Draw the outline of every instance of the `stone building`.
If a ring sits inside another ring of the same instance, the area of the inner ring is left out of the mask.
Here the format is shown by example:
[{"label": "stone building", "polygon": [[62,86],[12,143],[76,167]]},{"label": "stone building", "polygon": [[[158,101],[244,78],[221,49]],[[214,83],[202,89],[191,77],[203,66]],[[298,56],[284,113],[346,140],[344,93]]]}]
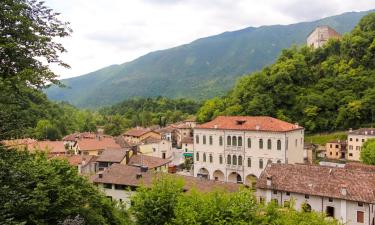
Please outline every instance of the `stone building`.
[{"label": "stone building", "polygon": [[308,35],[307,40],[307,44],[308,46],[312,46],[313,48],[317,48],[321,47],[330,39],[334,38],[338,39],[342,36],[339,33],[329,26],[325,25],[320,25],[322,26],[318,26]]}]

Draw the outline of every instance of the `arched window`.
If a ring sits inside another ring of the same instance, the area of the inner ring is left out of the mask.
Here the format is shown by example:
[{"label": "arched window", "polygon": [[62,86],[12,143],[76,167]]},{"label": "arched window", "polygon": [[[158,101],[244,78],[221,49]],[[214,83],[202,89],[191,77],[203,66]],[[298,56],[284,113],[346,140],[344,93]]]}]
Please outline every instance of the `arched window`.
[{"label": "arched window", "polygon": [[272,144],[271,139],[268,139],[267,143],[267,147],[270,151],[272,147]]},{"label": "arched window", "polygon": [[231,136],[227,136],[227,145],[230,146],[231,144]]},{"label": "arched window", "polygon": [[238,156],[238,165],[241,166],[242,166],[243,163],[242,156]]},{"label": "arched window", "polygon": [[234,136],[232,138],[232,144],[233,146],[237,146],[237,138],[238,137]]},{"label": "arched window", "polygon": [[247,160],[247,166],[250,167],[251,167],[251,160],[250,156]]},{"label": "arched window", "polygon": [[238,146],[242,146],[242,137],[238,137]]},{"label": "arched window", "polygon": [[223,144],[223,137],[221,135],[219,138],[219,145],[222,146]]},{"label": "arched window", "polygon": [[199,153],[197,151],[196,156],[196,161],[199,161]]},{"label": "arched window", "polygon": [[259,139],[259,148],[262,149],[263,149],[263,139]]},{"label": "arched window", "polygon": [[206,162],[206,153],[203,153],[203,162]]},{"label": "arched window", "polygon": [[232,163],[233,165],[237,165],[237,156],[235,155],[233,155],[232,159]]},{"label": "arched window", "polygon": [[267,164],[271,164],[272,162],[272,160],[270,158],[267,162]]},{"label": "arched window", "polygon": [[231,164],[231,155],[227,155],[227,164]]},{"label": "arched window", "polygon": [[213,140],[212,136],[209,136],[209,144],[212,145],[213,144]]},{"label": "arched window", "polygon": [[206,137],[207,136],[203,135],[203,144],[206,144]]},{"label": "arched window", "polygon": [[281,160],[277,160],[277,163],[280,164],[281,164]]},{"label": "arched window", "polygon": [[209,160],[211,164],[213,161],[213,157],[211,153],[209,156]]},{"label": "arched window", "polygon": [[259,168],[262,169],[263,169],[263,160],[261,158],[259,161]]},{"label": "arched window", "polygon": [[222,164],[223,162],[223,158],[221,154],[219,157],[219,163]]},{"label": "arched window", "polygon": [[199,137],[200,136],[196,135],[196,144],[199,144]]},{"label": "arched window", "polygon": [[281,150],[281,140],[277,140],[277,150]]},{"label": "arched window", "polygon": [[251,148],[251,139],[249,137],[247,140],[247,147],[250,148]]}]

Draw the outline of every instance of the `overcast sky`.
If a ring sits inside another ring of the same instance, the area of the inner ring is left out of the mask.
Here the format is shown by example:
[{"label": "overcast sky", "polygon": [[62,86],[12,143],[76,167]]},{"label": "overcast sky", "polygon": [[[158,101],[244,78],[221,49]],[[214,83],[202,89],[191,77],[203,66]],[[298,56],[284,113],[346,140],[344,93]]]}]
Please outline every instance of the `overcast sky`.
[{"label": "overcast sky", "polygon": [[120,64],[132,60],[149,52],[172,47],[191,42],[195,39],[228,31],[237,30],[245,27],[278,24],[287,24],[313,20],[350,11],[359,11],[375,9],[375,0],[370,0],[46,0],[46,5],[61,13],[62,19],[70,22],[73,33],[71,37],[65,38],[62,42],[69,51],[61,57],[73,68],[67,69],[52,67],[54,71],[64,78],[82,75],[113,64]]}]

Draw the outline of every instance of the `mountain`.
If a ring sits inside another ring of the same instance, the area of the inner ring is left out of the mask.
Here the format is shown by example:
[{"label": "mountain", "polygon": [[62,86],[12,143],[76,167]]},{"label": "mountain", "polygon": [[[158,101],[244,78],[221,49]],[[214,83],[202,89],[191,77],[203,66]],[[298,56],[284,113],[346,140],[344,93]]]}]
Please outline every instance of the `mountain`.
[{"label": "mountain", "polygon": [[54,100],[67,101],[76,106],[93,108],[112,104],[128,98],[137,96],[148,97],[163,96],[175,98],[182,97],[194,99],[205,99],[210,97],[223,95],[231,88],[238,77],[261,68],[274,62],[282,49],[287,48],[294,44],[304,44],[308,34],[318,25],[329,25],[341,33],[345,33],[351,31],[361,18],[371,11],[351,12],[310,22],[305,22],[288,25],[277,25],[245,28],[241,30],[229,32],[196,40],[188,44],[165,50],[151,52],[132,61],[119,65],[113,65],[85,75],[62,80],[62,83],[70,88],[52,87],[46,90],[48,97]]}]

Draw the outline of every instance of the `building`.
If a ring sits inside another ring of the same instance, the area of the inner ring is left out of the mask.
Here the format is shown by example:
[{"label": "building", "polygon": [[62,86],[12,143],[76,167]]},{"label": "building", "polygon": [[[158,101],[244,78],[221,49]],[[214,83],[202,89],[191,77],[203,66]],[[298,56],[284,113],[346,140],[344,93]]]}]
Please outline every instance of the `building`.
[{"label": "building", "polygon": [[129,158],[129,150],[127,149],[106,149],[98,156],[96,160],[97,164],[97,168],[99,171],[103,170],[107,168],[113,164],[117,163],[118,164],[125,164],[128,162]]},{"label": "building", "polygon": [[138,127],[129,130],[123,134],[123,136],[128,143],[133,144],[137,144],[141,142],[143,140],[149,137],[152,137],[157,139],[161,139],[161,137],[160,133],[157,132],[148,128],[142,128]]},{"label": "building", "polygon": [[[99,187],[105,194],[109,198],[124,202],[129,206],[130,204],[130,196],[134,194],[136,190],[136,188],[142,185],[150,186],[155,179],[159,179],[163,173],[158,173],[137,167],[120,164],[114,164],[106,170],[99,173],[92,178],[93,183]],[[202,192],[206,192],[214,190],[218,188],[233,192],[239,190],[240,185],[227,183],[204,180],[190,176],[172,175],[168,176],[173,176],[184,180],[184,192],[194,188]]]},{"label": "building", "polygon": [[329,26],[325,25],[320,25],[322,26],[318,26],[308,35],[307,40],[307,44],[308,46],[312,46],[313,48],[317,48],[321,47],[330,39],[337,39],[341,38],[341,35],[339,33]]},{"label": "building", "polygon": [[76,167],[78,171],[79,174],[95,174],[97,170],[96,167],[96,160],[97,156],[89,155],[62,155],[58,156],[54,156],[53,159],[57,158],[65,160],[67,160],[70,165]]},{"label": "building", "polygon": [[64,155],[68,154],[69,153],[67,147],[63,141],[38,141],[28,147],[28,150],[32,152],[35,151],[39,151],[46,152],[49,156]]},{"label": "building", "polygon": [[345,140],[334,140],[326,143],[326,152],[325,154],[328,159],[334,159],[336,160],[341,159],[345,159],[346,157],[347,148],[347,144]]},{"label": "building", "polygon": [[352,170],[344,168],[295,164],[294,165],[286,164],[269,164],[261,175],[257,183],[257,198],[261,201],[269,202],[274,201],[280,204],[289,205],[292,200],[297,211],[302,209],[306,211],[312,210],[325,213],[328,217],[333,217],[339,220],[344,224],[353,225],[361,224],[368,225],[374,225],[375,203],[375,173],[364,171],[357,169]]},{"label": "building", "polygon": [[149,169],[147,170],[160,171],[167,172],[169,163],[172,161],[168,159],[163,159],[158,157],[154,157],[145,155],[137,154],[139,155],[133,155],[130,159],[127,165],[137,167],[143,167]]},{"label": "building", "polygon": [[297,124],[293,124],[270,117],[262,116],[220,116],[210,122],[199,125],[194,129],[194,176],[198,176],[221,181],[236,182],[246,183],[250,185],[261,173],[268,163],[304,163],[304,128]]},{"label": "building", "polygon": [[161,139],[171,141],[172,143],[173,139],[173,135],[175,131],[175,127],[174,129],[172,126],[169,126],[161,128],[154,130],[157,132],[161,135]]},{"label": "building", "polygon": [[367,141],[368,139],[375,138],[375,128],[360,128],[362,129],[354,130],[350,129],[348,133],[348,138],[347,142],[348,148],[348,155],[347,159],[353,161],[359,161],[360,159],[360,153],[363,143]]},{"label": "building", "polygon": [[188,157],[192,158],[193,157],[194,147],[194,142],[193,137],[187,137],[183,138],[181,142],[182,146],[183,154],[185,158]]},{"label": "building", "polygon": [[149,156],[158,157],[164,159],[170,159],[172,156],[172,142],[167,140],[168,139],[158,139],[150,136],[140,142],[138,146],[138,150],[140,154]]},{"label": "building", "polygon": [[99,136],[95,138],[88,138],[78,139],[76,144],[77,148],[78,154],[87,155],[99,155],[106,149],[121,149],[121,146],[117,143],[116,142],[114,138],[107,136]]},{"label": "building", "polygon": [[176,144],[178,148],[182,148],[182,140],[185,138],[193,137],[193,128],[196,126],[196,122],[195,122],[188,120],[189,121],[185,121],[181,122],[171,125],[174,129],[175,127],[175,134],[174,138],[176,142]]}]

